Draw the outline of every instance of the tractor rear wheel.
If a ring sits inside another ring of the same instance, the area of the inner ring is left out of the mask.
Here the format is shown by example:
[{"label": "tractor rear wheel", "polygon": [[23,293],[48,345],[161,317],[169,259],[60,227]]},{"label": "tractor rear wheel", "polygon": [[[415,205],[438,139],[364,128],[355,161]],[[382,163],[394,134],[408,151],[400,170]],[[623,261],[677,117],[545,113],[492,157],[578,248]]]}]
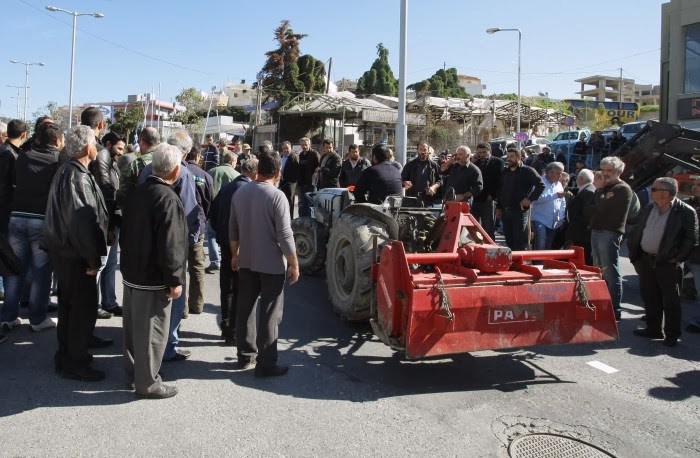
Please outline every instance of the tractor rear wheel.
[{"label": "tractor rear wheel", "polygon": [[293,232],[295,242],[296,252],[301,272],[307,275],[316,275],[324,269],[326,254],[326,242],[325,229],[316,219],[309,217],[300,217],[292,220],[291,225]]},{"label": "tractor rear wheel", "polygon": [[378,234],[378,243],[380,247],[385,244],[388,239],[387,229],[384,224],[361,215],[351,214],[343,214],[333,225],[327,250],[326,269],[326,278],[331,302],[335,312],[345,319],[351,321],[367,321],[370,317],[370,308],[372,288],[371,274],[370,270],[373,262],[373,235]]}]

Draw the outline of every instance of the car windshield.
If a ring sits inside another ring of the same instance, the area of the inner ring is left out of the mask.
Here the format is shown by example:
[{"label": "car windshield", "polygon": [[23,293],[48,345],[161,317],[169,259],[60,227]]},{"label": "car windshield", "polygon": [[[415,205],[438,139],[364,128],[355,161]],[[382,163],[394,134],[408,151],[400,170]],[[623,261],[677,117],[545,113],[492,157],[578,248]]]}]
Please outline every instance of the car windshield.
[{"label": "car windshield", "polygon": [[631,124],[627,125],[623,125],[621,130],[625,133],[635,133],[639,132],[642,128],[644,124]]},{"label": "car windshield", "polygon": [[559,134],[555,137],[554,141],[565,140],[578,140],[579,136],[577,132],[564,132]]}]

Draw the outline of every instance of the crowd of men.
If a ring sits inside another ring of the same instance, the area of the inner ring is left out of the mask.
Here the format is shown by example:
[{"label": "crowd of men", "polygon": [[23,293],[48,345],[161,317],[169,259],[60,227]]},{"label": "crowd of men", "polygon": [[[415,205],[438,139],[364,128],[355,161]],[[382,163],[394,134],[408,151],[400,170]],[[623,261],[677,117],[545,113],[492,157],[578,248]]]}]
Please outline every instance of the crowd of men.
[{"label": "crowd of men", "polygon": [[[300,276],[290,221],[298,204],[298,216],[310,216],[309,192],[324,188],[347,187],[353,191],[355,202],[381,204],[388,195],[403,195],[412,205],[431,206],[446,200],[468,203],[494,244],[499,223],[507,245],[513,250],[556,249],[574,245],[583,247],[587,263],[598,266],[609,289],[616,318],[621,319],[622,282],[619,261],[623,236],[627,236],[630,258],[639,275],[647,325],[633,334],[663,341],[664,346],[675,346],[681,334],[679,271],[687,260],[691,270],[700,272],[697,210],[700,206],[700,180],[693,188],[695,195],[689,205],[678,199],[678,183],[671,177],[658,178],[651,189],[651,203],[642,209],[632,189],[620,178],[625,165],[618,157],[601,158],[598,172],[581,167],[570,178],[562,161],[544,159],[535,168],[525,164],[521,152],[509,148],[503,159],[492,155],[489,143],[460,147],[439,161],[431,155],[431,146],[423,141],[417,145],[417,156],[402,168],[386,145],[375,145],[366,159],[357,145],[350,145],[345,154],[335,151],[333,140],[323,140],[320,153],[314,150],[308,137],[299,139],[300,153],[287,141],[281,143],[279,154],[270,141],[263,142],[255,153],[238,139],[229,146],[208,136],[203,150],[185,131],[176,131],[163,141],[155,128],[147,127],[138,133],[138,152],[130,151],[126,139],[107,130],[100,110],[90,107],[81,113],[81,124],[65,133],[47,117],[37,120],[33,138],[28,139],[28,126],[18,119],[0,127],[6,139],[0,146],[0,269],[4,282],[4,301],[0,316],[0,343],[10,337],[13,329],[21,325],[20,303],[27,302],[30,328],[36,332],[57,327],[56,372],[66,378],[88,381],[102,381],[106,373],[93,367],[90,349],[112,345],[113,341],[95,335],[96,319],[102,314],[123,316],[125,370],[128,387],[141,397],[159,399],[176,395],[176,386],[164,384],[159,374],[161,363],[187,360],[192,353],[178,345],[182,318],[203,312],[205,275],[219,273],[222,341],[236,348],[240,369],[255,366],[256,377],[283,376],[289,367],[278,363],[277,340],[284,302],[284,283],[294,284]],[[58,321],[48,316],[53,275],[58,283]],[[123,281],[122,306],[117,300],[114,277],[119,262]],[[210,265],[205,266],[205,241]]]}]

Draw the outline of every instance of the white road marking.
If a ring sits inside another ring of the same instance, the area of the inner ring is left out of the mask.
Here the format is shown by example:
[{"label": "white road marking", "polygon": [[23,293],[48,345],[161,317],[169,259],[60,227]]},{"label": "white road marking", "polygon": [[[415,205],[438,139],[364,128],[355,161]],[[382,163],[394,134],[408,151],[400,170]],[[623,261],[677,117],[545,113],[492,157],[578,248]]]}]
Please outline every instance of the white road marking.
[{"label": "white road marking", "polygon": [[619,371],[619,370],[598,361],[591,361],[587,363],[587,364],[608,374],[611,374]]}]

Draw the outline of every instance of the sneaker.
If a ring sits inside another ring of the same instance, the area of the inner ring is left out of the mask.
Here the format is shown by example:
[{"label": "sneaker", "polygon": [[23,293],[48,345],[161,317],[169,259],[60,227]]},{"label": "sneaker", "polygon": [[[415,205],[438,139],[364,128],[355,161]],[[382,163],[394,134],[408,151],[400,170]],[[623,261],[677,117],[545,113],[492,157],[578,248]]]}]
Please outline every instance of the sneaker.
[{"label": "sneaker", "polygon": [[97,313],[97,319],[108,319],[112,318],[112,314],[100,308],[98,308]]},{"label": "sneaker", "polygon": [[42,322],[36,325],[31,325],[31,330],[35,332],[39,332],[48,329],[53,328],[57,326],[56,322],[50,317],[46,317]]},{"label": "sneaker", "polygon": [[22,322],[20,318],[19,317],[14,320],[10,322],[1,322],[0,327],[5,334],[9,334],[12,330],[20,326],[21,326]]},{"label": "sneaker", "polygon": [[117,305],[111,308],[104,308],[103,310],[115,316],[122,316],[123,314],[123,309],[121,306]]}]

